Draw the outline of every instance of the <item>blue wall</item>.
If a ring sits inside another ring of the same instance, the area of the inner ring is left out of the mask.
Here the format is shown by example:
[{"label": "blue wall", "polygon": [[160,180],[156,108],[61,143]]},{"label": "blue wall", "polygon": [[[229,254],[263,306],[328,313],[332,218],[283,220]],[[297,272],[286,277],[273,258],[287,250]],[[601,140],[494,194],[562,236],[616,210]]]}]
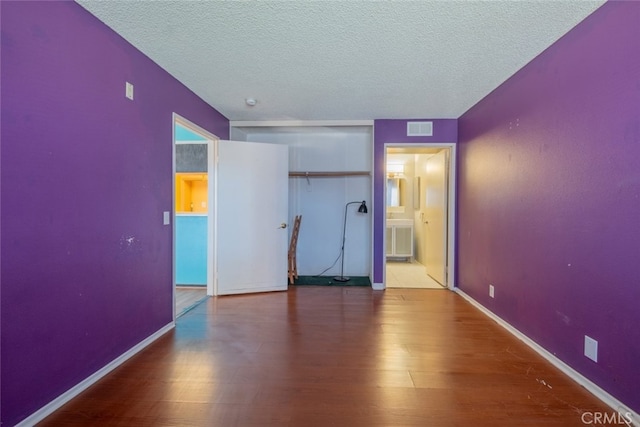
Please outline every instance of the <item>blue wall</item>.
[{"label": "blue wall", "polygon": [[206,141],[206,139],[177,124],[176,123],[175,130],[175,141]]},{"label": "blue wall", "polygon": [[181,285],[206,285],[207,261],[207,215],[176,215],[176,284]]}]

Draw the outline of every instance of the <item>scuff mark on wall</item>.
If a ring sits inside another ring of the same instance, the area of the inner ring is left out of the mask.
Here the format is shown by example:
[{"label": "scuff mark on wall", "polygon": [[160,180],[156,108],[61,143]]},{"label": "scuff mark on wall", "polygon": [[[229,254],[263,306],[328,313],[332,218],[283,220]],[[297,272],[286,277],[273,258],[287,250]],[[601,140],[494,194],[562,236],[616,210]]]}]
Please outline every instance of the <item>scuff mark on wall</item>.
[{"label": "scuff mark on wall", "polygon": [[135,237],[133,236],[122,236],[120,239],[120,245],[123,246],[131,246],[135,241]]},{"label": "scuff mark on wall", "polygon": [[570,317],[565,314],[561,312],[556,310],[556,314],[558,315],[564,324],[569,325],[571,321]]},{"label": "scuff mark on wall", "polygon": [[140,240],[134,236],[130,235],[122,235],[119,241],[119,245],[122,252],[129,253],[136,251],[141,251]]}]

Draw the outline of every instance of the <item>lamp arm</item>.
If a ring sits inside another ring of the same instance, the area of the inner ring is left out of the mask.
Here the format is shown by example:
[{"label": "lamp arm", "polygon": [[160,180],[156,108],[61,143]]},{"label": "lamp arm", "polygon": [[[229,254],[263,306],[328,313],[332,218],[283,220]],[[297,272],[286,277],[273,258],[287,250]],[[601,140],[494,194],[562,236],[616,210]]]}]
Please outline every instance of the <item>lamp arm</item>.
[{"label": "lamp arm", "polygon": [[354,202],[349,202],[345,205],[345,209],[343,225],[342,242],[342,252],[344,249],[346,238],[346,226],[347,218],[348,206],[352,204],[363,203],[359,201],[352,201]]}]

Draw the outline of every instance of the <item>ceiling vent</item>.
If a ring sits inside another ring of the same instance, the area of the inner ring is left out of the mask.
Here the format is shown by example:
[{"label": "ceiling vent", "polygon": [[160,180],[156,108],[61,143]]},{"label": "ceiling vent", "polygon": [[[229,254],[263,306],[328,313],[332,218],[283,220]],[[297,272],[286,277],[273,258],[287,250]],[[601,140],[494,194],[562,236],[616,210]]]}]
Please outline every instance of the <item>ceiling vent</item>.
[{"label": "ceiling vent", "polygon": [[407,136],[433,136],[433,122],[429,121],[424,121],[420,122],[407,122]]}]

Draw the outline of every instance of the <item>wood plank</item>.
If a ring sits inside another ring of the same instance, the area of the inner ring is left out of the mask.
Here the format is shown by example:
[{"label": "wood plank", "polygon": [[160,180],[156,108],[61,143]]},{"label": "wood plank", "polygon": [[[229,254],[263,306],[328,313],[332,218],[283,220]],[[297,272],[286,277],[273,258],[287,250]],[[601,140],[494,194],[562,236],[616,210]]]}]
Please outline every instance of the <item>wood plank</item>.
[{"label": "wood plank", "polygon": [[372,174],[368,171],[333,171],[315,172],[289,171],[289,177],[302,177],[306,178],[321,177],[337,177],[360,176],[369,176]]},{"label": "wood plank", "polygon": [[417,426],[557,426],[582,425],[581,414],[586,411],[612,412],[609,408],[453,292],[415,289],[390,289],[382,292],[360,287],[294,287],[289,292],[209,298],[179,318],[175,329],[42,422],[42,426],[129,425],[178,426],[188,425],[261,426],[388,426],[392,425]]}]

